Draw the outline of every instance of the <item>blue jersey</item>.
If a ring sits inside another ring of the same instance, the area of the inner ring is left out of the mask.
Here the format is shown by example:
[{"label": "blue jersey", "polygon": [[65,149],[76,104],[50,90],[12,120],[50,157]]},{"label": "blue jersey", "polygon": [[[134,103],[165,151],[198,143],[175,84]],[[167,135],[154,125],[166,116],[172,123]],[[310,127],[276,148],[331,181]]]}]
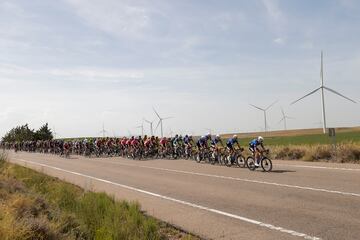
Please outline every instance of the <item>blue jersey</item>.
[{"label": "blue jersey", "polygon": [[206,144],[208,139],[206,136],[203,136],[199,138],[198,143],[201,144]]},{"label": "blue jersey", "polygon": [[250,147],[255,148],[260,145],[262,144],[256,139],[253,139],[249,144]]},{"label": "blue jersey", "polygon": [[190,142],[190,138],[188,137],[184,137],[184,142],[185,144],[189,144]]},{"label": "blue jersey", "polygon": [[235,138],[230,138],[229,140],[228,138],[227,145],[233,146],[236,142],[238,145],[238,140]]},{"label": "blue jersey", "polygon": [[218,139],[216,138],[211,141],[211,145],[216,145],[221,142],[221,139]]}]

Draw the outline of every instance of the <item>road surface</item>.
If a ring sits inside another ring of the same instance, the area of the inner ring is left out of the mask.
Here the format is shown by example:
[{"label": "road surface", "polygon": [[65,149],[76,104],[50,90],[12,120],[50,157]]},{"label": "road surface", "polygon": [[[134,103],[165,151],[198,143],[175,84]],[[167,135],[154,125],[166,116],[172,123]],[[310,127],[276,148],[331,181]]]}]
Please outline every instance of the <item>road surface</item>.
[{"label": "road surface", "polygon": [[140,202],[143,209],[150,215],[207,239],[360,239],[360,166],[351,164],[310,163],[293,161],[274,161],[274,172],[264,173],[260,171],[252,172],[246,169],[232,168],[202,164],[187,160],[157,160],[137,161],[121,158],[86,158],[79,156],[71,156],[71,160],[52,155],[21,153],[9,153],[10,161],[47,173],[90,190],[107,192],[121,199]]}]

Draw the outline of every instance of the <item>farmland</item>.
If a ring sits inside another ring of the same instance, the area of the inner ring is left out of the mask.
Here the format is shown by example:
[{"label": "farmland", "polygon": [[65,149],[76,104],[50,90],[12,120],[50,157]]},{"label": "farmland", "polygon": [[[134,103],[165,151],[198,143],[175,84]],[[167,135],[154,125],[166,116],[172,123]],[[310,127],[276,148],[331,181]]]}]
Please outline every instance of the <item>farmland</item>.
[{"label": "farmland", "polygon": [[[273,146],[296,145],[302,145],[325,144],[332,144],[335,140],[337,144],[338,143],[350,142],[359,143],[360,141],[360,127],[356,127],[352,128],[340,128],[336,129],[336,135],[335,139],[329,137],[328,134],[323,134],[321,129],[304,129],[296,130],[278,131],[263,133],[239,133],[240,142],[242,145],[246,144],[258,135],[262,135],[265,139],[266,145]],[[227,134],[222,137],[227,138],[233,134]]]}]

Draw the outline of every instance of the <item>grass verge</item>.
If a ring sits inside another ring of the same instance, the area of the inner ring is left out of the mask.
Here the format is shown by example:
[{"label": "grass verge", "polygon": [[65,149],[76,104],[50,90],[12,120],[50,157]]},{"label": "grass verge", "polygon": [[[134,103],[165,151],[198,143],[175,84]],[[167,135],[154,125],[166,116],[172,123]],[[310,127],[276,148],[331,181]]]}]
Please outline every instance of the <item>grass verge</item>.
[{"label": "grass verge", "polygon": [[360,144],[353,142],[349,142],[345,143],[341,143],[336,145],[336,147],[330,144],[326,145],[322,144],[306,145],[299,145],[277,146],[271,146],[271,157],[276,159],[293,160],[316,161],[326,161],[344,163],[360,163]]},{"label": "grass verge", "polygon": [[124,201],[117,201],[112,197],[104,193],[87,192],[76,186],[26,168],[5,162],[6,156],[0,153],[0,239],[9,240],[16,239],[105,239],[147,239],[152,240],[172,239],[176,240],[181,239],[192,240],[197,238],[174,228],[142,213],[138,203],[131,203]]}]

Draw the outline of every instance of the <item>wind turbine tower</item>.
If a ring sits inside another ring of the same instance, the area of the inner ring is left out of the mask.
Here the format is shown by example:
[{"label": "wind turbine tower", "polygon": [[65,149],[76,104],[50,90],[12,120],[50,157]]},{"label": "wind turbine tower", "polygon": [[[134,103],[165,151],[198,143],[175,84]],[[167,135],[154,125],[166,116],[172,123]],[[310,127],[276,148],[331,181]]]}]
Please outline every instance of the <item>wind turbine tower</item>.
[{"label": "wind turbine tower", "polygon": [[321,83],[320,87],[316,89],[302,97],[291,103],[291,105],[292,105],[301,100],[311,95],[320,90],[321,92],[321,100],[322,114],[323,122],[322,120],[323,126],[323,132],[325,135],[327,126],[326,123],[325,102],[324,94],[324,90],[330,91],[331,92],[348,100],[354,103],[356,103],[355,101],[347,97],[332,89],[327,87],[324,85],[323,68],[323,53],[321,50],[321,62],[320,77]]},{"label": "wind turbine tower", "polygon": [[152,137],[154,135],[153,130],[153,122],[155,121],[150,121],[144,118],[143,120],[149,124],[150,126],[150,131]]},{"label": "wind turbine tower", "polygon": [[98,133],[101,133],[103,137],[104,139],[105,137],[105,135],[107,132],[104,127],[104,122],[102,125],[102,130]]},{"label": "wind turbine tower", "polygon": [[266,133],[267,131],[268,126],[267,123],[267,118],[266,114],[267,110],[271,108],[274,104],[278,102],[279,101],[276,101],[274,102],[267,107],[265,108],[261,108],[257,106],[251,104],[249,104],[253,107],[259,110],[263,111],[264,117],[264,129]]},{"label": "wind turbine tower", "polygon": [[136,128],[140,128],[141,130],[141,136],[144,136],[144,125],[142,121],[142,124],[136,127]]}]

